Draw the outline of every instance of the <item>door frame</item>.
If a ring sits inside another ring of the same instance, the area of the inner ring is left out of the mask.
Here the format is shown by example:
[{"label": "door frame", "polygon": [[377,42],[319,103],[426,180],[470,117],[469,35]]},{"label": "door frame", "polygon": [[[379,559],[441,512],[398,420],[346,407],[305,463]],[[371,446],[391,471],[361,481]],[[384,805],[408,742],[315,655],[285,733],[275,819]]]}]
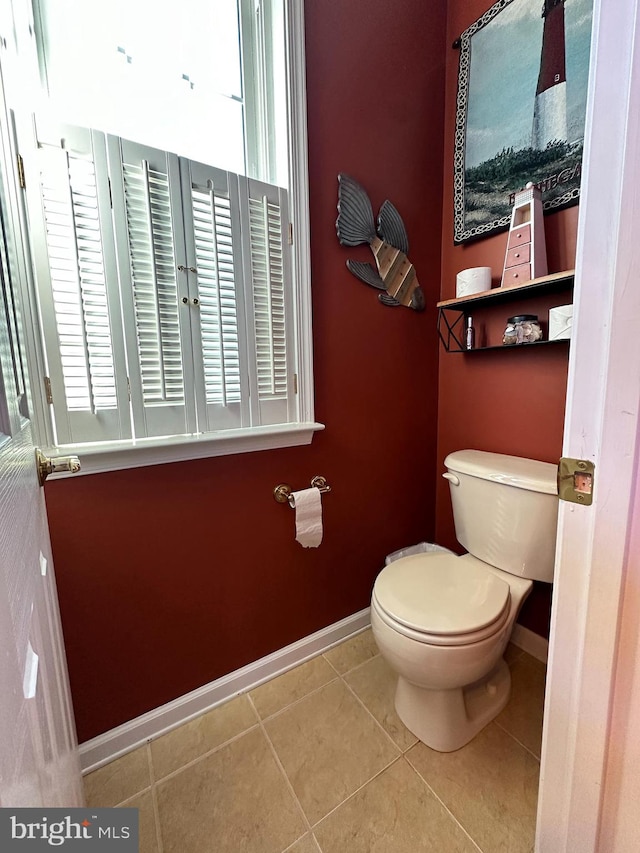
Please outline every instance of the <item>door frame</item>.
[{"label": "door frame", "polygon": [[586,120],[584,166],[577,250],[574,331],[570,355],[563,455],[595,462],[594,500],[590,508],[561,501],[549,654],[549,672],[545,706],[536,845],[537,853],[596,853],[598,842],[606,769],[618,637],[634,487],[638,474],[638,437],[640,389],[640,332],[636,327],[640,320],[640,52],[638,0],[595,0],[590,79]]}]

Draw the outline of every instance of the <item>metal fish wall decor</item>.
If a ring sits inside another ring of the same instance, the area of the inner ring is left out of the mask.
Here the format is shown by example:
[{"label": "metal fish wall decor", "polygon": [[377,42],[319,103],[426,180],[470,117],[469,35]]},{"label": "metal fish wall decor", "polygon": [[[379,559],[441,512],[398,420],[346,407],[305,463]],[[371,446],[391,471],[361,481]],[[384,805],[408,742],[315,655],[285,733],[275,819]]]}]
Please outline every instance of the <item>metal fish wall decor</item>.
[{"label": "metal fish wall decor", "polygon": [[341,172],[338,176],[338,215],[336,226],[339,242],[345,246],[369,244],[376,262],[376,267],[369,263],[347,260],[346,265],[355,276],[366,284],[383,292],[378,297],[381,303],[388,306],[405,305],[417,311],[423,311],[425,306],[424,294],[418,283],[414,267],[408,259],[408,238],[404,224],[396,208],[387,200],[381,205],[376,226],[370,200],[364,189],[353,179]]}]

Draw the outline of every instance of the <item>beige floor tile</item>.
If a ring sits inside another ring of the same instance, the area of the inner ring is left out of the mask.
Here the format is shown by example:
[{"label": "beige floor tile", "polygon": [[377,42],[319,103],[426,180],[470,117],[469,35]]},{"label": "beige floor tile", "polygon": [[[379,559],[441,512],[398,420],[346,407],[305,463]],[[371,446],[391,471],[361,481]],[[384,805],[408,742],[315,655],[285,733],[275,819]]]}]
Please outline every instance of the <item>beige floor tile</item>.
[{"label": "beige floor tile", "polygon": [[156,779],[160,779],[246,730],[258,722],[255,712],[246,696],[240,696],[171,731],[150,743],[154,775]]},{"label": "beige floor tile", "polygon": [[153,802],[153,797],[151,789],[141,794],[122,804],[123,807],[136,808],[139,810],[139,853],[158,853],[159,848],[158,844],[156,824]]},{"label": "beige floor tile", "polygon": [[151,783],[147,749],[145,745],[115,760],[84,777],[84,787],[86,800],[89,807],[112,807],[137,794],[149,787]]},{"label": "beige floor tile", "polygon": [[281,710],[290,704],[332,680],[337,674],[321,655],[250,691],[250,695],[261,718],[263,719]]},{"label": "beige floor tile", "polygon": [[322,821],[314,830],[323,853],[424,853],[478,853],[477,849],[405,760],[401,759],[388,768]]},{"label": "beige floor tile", "polygon": [[542,734],[545,681],[546,669],[545,665],[524,652],[521,657],[511,667],[512,690],[510,701],[495,721],[540,758]]},{"label": "beige floor tile", "polygon": [[369,659],[380,653],[370,628],[323,654],[340,675],[345,673]]},{"label": "beige floor tile", "polygon": [[371,716],[360,704],[341,681],[337,679],[266,722],[265,727],[310,822],[315,823],[398,756],[399,752]]},{"label": "beige floor tile", "polygon": [[277,764],[261,729],[256,728],[157,785],[157,793],[163,849],[164,853],[275,853],[280,853],[303,835],[307,827]]},{"label": "beige floor tile", "polygon": [[383,727],[403,752],[417,742],[417,738],[404,725],[396,713],[394,703],[397,680],[397,676],[383,658],[379,655],[346,675],[345,680],[368,709]]},{"label": "beige floor tile", "polygon": [[319,848],[312,834],[310,832],[297,842],[291,847],[287,849],[286,853],[320,853]]},{"label": "beige floor tile", "polygon": [[513,644],[514,643],[509,642],[506,649],[504,654],[504,658],[508,665],[512,665],[514,663],[524,654],[523,650]]},{"label": "beige floor tile", "polygon": [[419,743],[406,754],[408,759],[482,850],[486,853],[529,853],[534,842],[539,766],[535,758],[509,735],[494,724],[490,724],[465,747],[453,753],[438,753]]}]

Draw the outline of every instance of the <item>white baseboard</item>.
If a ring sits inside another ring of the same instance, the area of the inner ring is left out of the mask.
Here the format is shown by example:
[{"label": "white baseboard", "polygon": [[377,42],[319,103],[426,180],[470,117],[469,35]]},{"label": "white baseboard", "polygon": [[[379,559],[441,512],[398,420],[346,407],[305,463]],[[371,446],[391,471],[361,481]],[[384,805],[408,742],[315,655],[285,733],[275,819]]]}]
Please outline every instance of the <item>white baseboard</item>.
[{"label": "white baseboard", "polygon": [[548,640],[547,640],[516,622],[511,637],[511,642],[516,646],[525,651],[538,660],[546,664],[548,656]]},{"label": "white baseboard", "polygon": [[[81,770],[86,774],[203,713],[326,651],[333,646],[366,629],[370,623],[370,610],[367,608],[221,678],[216,680],[80,745]],[[523,626],[516,624],[511,635],[511,642],[540,661],[547,663],[548,641]]]},{"label": "white baseboard", "polygon": [[337,644],[367,628],[370,623],[370,612],[367,608],[242,668],[193,691],[80,745],[80,756],[83,773],[88,773],[130,751],[226,701],[239,694],[245,692],[327,650]]}]

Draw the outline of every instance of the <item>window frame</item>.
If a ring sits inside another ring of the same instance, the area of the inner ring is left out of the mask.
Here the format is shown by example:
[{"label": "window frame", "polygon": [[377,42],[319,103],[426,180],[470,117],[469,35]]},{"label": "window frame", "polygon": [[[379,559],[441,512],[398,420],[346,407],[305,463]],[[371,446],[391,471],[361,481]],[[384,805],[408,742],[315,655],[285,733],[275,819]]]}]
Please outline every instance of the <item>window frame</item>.
[{"label": "window frame", "polygon": [[[84,474],[132,468],[148,465],[309,444],[315,432],[325,427],[314,419],[313,385],[308,182],[303,0],[284,0],[289,132],[288,137],[290,219],[293,233],[291,260],[293,279],[294,320],[293,341],[297,391],[294,404],[297,410],[297,422],[216,431],[209,433],[132,439],[76,444],[56,444],[44,377],[48,374],[40,335],[36,331],[27,336],[28,361],[37,440],[48,455],[78,454]],[[32,317],[38,313],[34,282],[25,280],[22,289]]]}]

